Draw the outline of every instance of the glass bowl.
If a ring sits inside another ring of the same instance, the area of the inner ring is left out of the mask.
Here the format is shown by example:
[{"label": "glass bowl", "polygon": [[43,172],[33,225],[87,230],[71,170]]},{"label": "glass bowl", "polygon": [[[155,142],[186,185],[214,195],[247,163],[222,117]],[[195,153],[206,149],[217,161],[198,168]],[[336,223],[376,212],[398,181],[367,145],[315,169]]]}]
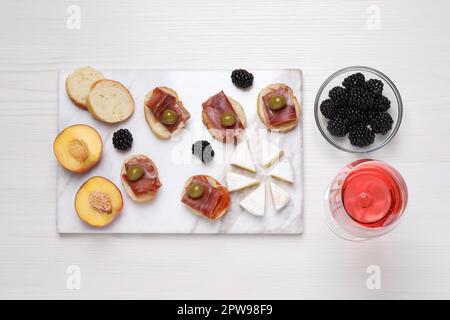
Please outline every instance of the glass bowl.
[{"label": "glass bowl", "polygon": [[[365,153],[377,150],[387,144],[396,134],[401,124],[403,111],[403,106],[401,97],[394,83],[384,74],[372,68],[363,66],[352,66],[337,71],[327,78],[320,88],[316,96],[314,110],[315,116],[315,120],[319,130],[325,139],[333,146],[341,150],[352,153]],[[328,120],[320,113],[320,105],[322,101],[328,99],[328,93],[334,86],[342,86],[342,82],[347,76],[359,72],[365,75],[366,80],[373,79],[381,80],[384,84],[383,93],[391,102],[391,106],[387,112],[392,116],[394,122],[390,131],[384,135],[376,134],[374,143],[366,147],[361,148],[351,145],[348,138],[348,134],[343,137],[336,137],[330,134],[327,129]]]}]

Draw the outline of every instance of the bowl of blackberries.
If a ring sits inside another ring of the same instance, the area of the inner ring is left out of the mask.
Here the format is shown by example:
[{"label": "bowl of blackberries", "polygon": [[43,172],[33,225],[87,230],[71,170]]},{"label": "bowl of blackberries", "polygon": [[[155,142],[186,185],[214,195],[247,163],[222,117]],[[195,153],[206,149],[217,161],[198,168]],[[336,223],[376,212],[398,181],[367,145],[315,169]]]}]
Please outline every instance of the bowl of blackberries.
[{"label": "bowl of blackberries", "polygon": [[321,133],[330,144],[341,150],[354,153],[364,153],[376,150],[387,144],[396,134],[401,123],[403,110],[401,96],[393,83],[386,75],[372,68],[360,66],[354,66],[339,70],[328,77],[318,91],[315,102],[315,119]]}]

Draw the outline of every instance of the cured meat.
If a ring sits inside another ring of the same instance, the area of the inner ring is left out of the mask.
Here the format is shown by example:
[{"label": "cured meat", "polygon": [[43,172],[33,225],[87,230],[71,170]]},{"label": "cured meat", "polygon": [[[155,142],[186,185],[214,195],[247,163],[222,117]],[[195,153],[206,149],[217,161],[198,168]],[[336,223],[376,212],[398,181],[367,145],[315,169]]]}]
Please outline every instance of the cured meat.
[{"label": "cured meat", "polygon": [[176,97],[164,91],[157,87],[153,91],[151,98],[146,102],[146,107],[148,107],[159,121],[162,123],[161,119],[164,111],[167,109],[170,109],[176,112],[178,116],[178,120],[175,124],[167,125],[163,123],[166,128],[171,132],[172,132],[178,128],[180,122],[184,122],[190,118],[190,114],[184,107],[181,101],[177,101]]},{"label": "cured meat", "polygon": [[[272,126],[277,126],[297,120],[297,113],[296,115],[295,105],[290,95],[287,87],[284,86],[276,90],[273,89],[267,94],[262,98],[264,102],[266,116],[268,124]],[[274,96],[278,96],[279,95],[283,95],[286,101],[286,106],[280,110],[274,110],[270,109],[269,104],[270,99]]]},{"label": "cured meat", "polygon": [[226,188],[220,185],[217,188],[212,186],[209,182],[207,176],[201,175],[197,175],[192,178],[191,183],[201,183],[204,188],[204,193],[199,199],[194,199],[189,196],[187,192],[184,192],[183,196],[181,201],[189,207],[199,213],[206,217],[211,219],[215,219],[223,210],[229,207],[230,202],[230,198],[229,193]]},{"label": "cured meat", "polygon": [[[158,115],[157,108],[161,101],[162,102],[168,94],[162,90],[157,87],[153,89],[153,90],[151,98],[147,101],[146,106],[150,108],[155,115],[156,116]],[[163,109],[161,112],[162,113]]]},{"label": "cured meat", "polygon": [[[222,131],[223,136],[226,137],[226,141],[230,141],[235,139],[240,133],[240,131],[244,129],[244,125],[240,120],[235,111],[228,98],[223,91],[222,91],[211,97],[201,105],[208,119],[210,127],[214,129]],[[222,126],[220,119],[221,115],[226,112],[233,113],[236,117],[236,122],[233,126],[227,127]]]},{"label": "cured meat", "polygon": [[157,169],[154,163],[149,159],[145,157],[135,157],[125,163],[125,168],[127,171],[129,167],[134,165],[138,165],[142,167],[144,171],[144,175],[140,179],[136,181],[131,181],[127,178],[127,174],[124,172],[122,176],[136,195],[140,195],[145,194],[151,192],[156,192],[162,185],[159,179]]}]

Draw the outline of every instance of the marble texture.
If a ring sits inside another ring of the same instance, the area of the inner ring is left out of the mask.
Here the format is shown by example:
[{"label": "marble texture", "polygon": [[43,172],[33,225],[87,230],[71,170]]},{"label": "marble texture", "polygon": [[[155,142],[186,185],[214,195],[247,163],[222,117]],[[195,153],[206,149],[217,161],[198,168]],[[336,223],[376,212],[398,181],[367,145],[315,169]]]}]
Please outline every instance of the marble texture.
[{"label": "marble texture", "polygon": [[[225,146],[221,143],[213,140],[201,121],[201,103],[209,97],[221,90],[241,103],[247,115],[248,127],[246,132],[250,142],[254,141],[256,134],[261,137],[267,134],[256,113],[256,99],[260,89],[273,82],[283,82],[290,86],[300,101],[302,101],[302,74],[300,70],[289,70],[252,70],[256,80],[250,90],[241,90],[233,86],[229,77],[232,70],[198,71],[136,70],[101,70],[107,78],[118,80],[130,89],[135,101],[135,111],[132,117],[124,123],[115,125],[106,125],[93,119],[89,113],[74,106],[67,96],[64,84],[65,79],[71,70],[61,71],[59,75],[58,124],[58,131],[69,125],[80,123],[91,125],[99,131],[104,143],[103,158],[99,165],[87,173],[80,175],[69,173],[58,165],[57,180],[57,229],[60,233],[250,233],[300,234],[303,230],[302,215],[303,205],[302,119],[294,130],[286,134],[273,134],[266,138],[279,143],[284,152],[284,156],[290,159],[295,171],[295,181],[294,185],[275,181],[291,194],[291,201],[283,210],[277,213],[274,208],[269,189],[266,190],[266,213],[264,217],[256,217],[244,211],[239,205],[239,201],[255,188],[232,193],[232,202],[229,212],[218,221],[210,221],[192,214],[180,201],[180,190],[189,176],[196,174],[208,174],[223,181],[225,171],[230,170],[257,178],[263,183],[268,183],[271,179],[268,174],[273,167],[265,169],[258,165],[256,175],[230,166],[228,162],[233,150],[233,146]],[[124,208],[120,216],[110,225],[102,229],[92,228],[81,221],[76,214],[73,203],[76,192],[82,183],[90,177],[96,175],[104,176],[113,181],[121,189],[124,200]],[[169,86],[178,92],[180,98],[191,114],[191,118],[186,129],[180,134],[168,141],[160,140],[153,135],[144,118],[143,100],[146,93],[155,86]],[[149,203],[135,203],[126,194],[121,184],[119,173],[123,160],[133,154],[146,154],[157,164],[161,180],[163,185],[156,199]],[[217,155],[212,163],[205,165],[191,155],[190,145],[198,139],[210,140]],[[119,152],[113,148],[111,140],[114,130],[127,127],[135,137],[132,149],[126,153]],[[254,161],[256,143],[250,143]]]}]

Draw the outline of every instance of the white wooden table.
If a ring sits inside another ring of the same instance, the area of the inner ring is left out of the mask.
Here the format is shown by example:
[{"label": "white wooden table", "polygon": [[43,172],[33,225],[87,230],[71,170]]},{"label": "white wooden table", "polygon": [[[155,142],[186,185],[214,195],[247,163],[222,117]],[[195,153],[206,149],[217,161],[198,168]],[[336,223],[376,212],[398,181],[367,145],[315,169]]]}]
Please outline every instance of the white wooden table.
[{"label": "white wooden table", "polygon": [[[450,40],[449,1],[300,1],[294,0],[264,1],[161,0],[155,1],[9,1],[0,1],[0,270],[0,298],[364,298],[450,298],[450,144]],[[168,236],[122,235],[59,236],[55,227],[55,177],[57,165],[52,152],[52,143],[56,132],[57,88],[57,70],[91,64],[99,68],[267,68],[301,67],[304,71],[304,122],[305,232],[303,236]],[[404,121],[396,138],[388,146],[368,156],[388,161],[404,175],[410,190],[409,206],[404,221],[394,232],[382,238],[363,243],[353,243],[338,239],[327,229],[322,216],[322,193],[337,170],[357,157],[334,149],[320,135],[313,118],[313,103],[316,91],[324,79],[335,70],[348,65],[367,65],[383,71],[396,83],[403,97],[405,110]],[[366,268],[371,265],[379,266],[381,271],[381,289],[368,290]],[[78,266],[81,273],[81,288],[77,290],[66,271],[70,265]],[[76,9],[81,11],[81,28],[77,30]]]}]

